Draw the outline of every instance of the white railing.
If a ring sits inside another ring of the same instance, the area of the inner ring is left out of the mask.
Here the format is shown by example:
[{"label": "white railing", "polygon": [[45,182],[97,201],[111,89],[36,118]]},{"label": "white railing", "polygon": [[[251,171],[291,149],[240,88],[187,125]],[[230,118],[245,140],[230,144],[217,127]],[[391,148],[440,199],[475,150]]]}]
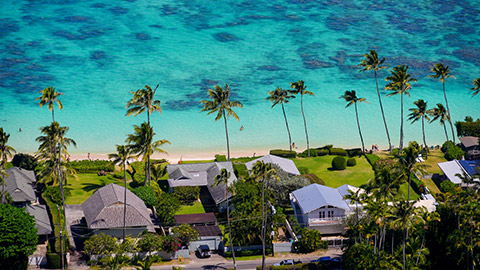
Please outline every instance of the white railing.
[{"label": "white railing", "polygon": [[308,220],[308,224],[311,225],[325,225],[334,224],[338,224],[343,222],[344,217],[332,217],[328,218],[309,218]]}]

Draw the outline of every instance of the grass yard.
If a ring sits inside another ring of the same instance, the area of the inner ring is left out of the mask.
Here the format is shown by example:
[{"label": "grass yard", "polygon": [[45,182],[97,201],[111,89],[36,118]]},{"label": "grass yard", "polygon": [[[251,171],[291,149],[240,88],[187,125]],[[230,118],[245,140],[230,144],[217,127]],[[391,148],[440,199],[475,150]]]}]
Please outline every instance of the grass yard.
[{"label": "grass yard", "polygon": [[124,182],[121,180],[117,180],[110,176],[99,176],[96,174],[92,173],[90,174],[78,174],[79,180],[70,179],[65,187],[71,190],[71,196],[67,197],[65,202],[67,205],[74,204],[81,204],[87,200],[96,190],[111,183],[114,183],[123,186]]},{"label": "grass yard", "polygon": [[180,210],[175,213],[175,215],[190,214],[206,213],[205,212],[205,210],[201,202],[200,201],[196,201],[193,205],[183,205]]},{"label": "grass yard", "polygon": [[439,188],[436,184],[432,179],[422,179],[423,184],[429,189],[432,194],[442,193],[441,192]]},{"label": "grass yard", "polygon": [[307,167],[310,173],[313,173],[323,180],[327,186],[334,188],[338,187],[344,184],[347,184],[359,187],[367,183],[368,179],[374,179],[374,171],[370,165],[364,157],[356,157],[357,165],[352,167],[348,167],[344,170],[338,171],[329,170],[332,160],[335,156],[326,155],[328,156],[324,156],[307,158],[297,158],[292,160],[298,168],[303,167]]}]

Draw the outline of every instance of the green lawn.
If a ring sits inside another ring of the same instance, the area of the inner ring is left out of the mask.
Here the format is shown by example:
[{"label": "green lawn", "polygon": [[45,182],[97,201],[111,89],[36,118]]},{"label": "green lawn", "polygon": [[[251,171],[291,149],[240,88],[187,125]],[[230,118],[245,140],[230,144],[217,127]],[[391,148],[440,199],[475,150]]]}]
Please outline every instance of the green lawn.
[{"label": "green lawn", "polygon": [[328,156],[305,158],[300,158],[292,159],[297,167],[307,167],[310,173],[314,173],[325,182],[325,185],[335,188],[344,184],[348,184],[359,187],[367,183],[368,179],[374,179],[374,171],[370,165],[364,157],[356,157],[357,165],[352,167],[348,167],[344,170],[338,171],[329,170],[332,160],[335,156],[326,155]]},{"label": "green lawn", "polygon": [[175,215],[190,214],[205,213],[205,210],[201,202],[200,201],[196,201],[193,205],[189,206],[190,205],[186,205],[182,206],[180,210],[175,213]]},{"label": "green lawn", "polygon": [[117,180],[110,176],[99,176],[96,174],[90,173],[92,174],[78,174],[79,180],[70,179],[65,187],[71,190],[71,196],[66,198],[66,204],[81,204],[87,200],[96,190],[108,184],[113,183],[123,186],[124,182],[121,180]]}]

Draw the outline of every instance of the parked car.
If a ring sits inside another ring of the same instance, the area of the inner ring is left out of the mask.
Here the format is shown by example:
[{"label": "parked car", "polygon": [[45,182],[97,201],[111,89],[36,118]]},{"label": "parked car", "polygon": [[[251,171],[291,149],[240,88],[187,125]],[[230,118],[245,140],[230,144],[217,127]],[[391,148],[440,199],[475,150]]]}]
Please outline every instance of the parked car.
[{"label": "parked car", "polygon": [[208,245],[199,245],[197,248],[197,253],[198,257],[203,258],[207,258],[211,256],[211,254],[210,249]]},{"label": "parked car", "polygon": [[315,260],[310,261],[312,262],[325,262],[330,261],[333,259],[329,256],[324,256],[322,257],[321,257]]},{"label": "parked car", "polygon": [[275,263],[274,266],[289,265],[299,264],[303,263],[299,260],[298,260],[286,259],[288,260],[284,260],[278,263]]}]

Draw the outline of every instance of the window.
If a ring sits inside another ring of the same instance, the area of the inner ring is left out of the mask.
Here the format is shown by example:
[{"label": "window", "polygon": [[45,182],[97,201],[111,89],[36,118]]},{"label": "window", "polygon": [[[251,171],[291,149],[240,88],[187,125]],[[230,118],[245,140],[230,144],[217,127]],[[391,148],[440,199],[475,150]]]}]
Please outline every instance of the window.
[{"label": "window", "polygon": [[329,218],[333,218],[334,216],[334,211],[328,211],[328,216]]},{"label": "window", "polygon": [[322,218],[320,219],[325,218],[325,211],[320,211],[319,214],[319,218]]}]

